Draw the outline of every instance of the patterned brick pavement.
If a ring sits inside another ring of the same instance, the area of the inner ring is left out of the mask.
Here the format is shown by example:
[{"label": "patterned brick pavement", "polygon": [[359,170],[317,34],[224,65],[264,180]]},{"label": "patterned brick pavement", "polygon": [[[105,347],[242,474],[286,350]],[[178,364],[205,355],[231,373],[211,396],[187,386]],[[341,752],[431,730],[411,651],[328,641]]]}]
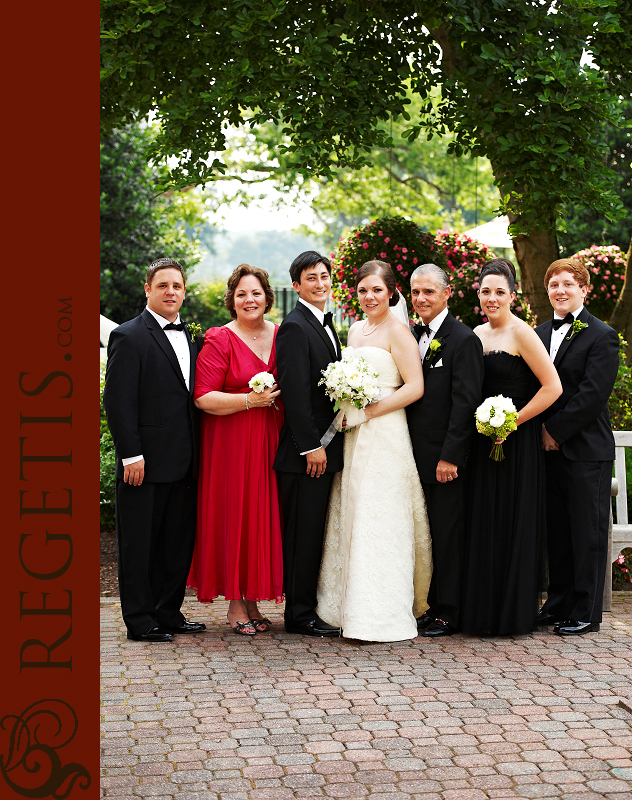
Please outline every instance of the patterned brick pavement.
[{"label": "patterned brick pavement", "polygon": [[288,800],[306,797],[358,798],[370,795],[387,800],[468,800],[560,797],[566,800],[632,799],[632,714],[618,703],[632,707],[632,596],[617,595],[600,633],[566,639],[545,631],[522,637],[481,639],[457,635],[439,640],[381,644],[288,635],[282,630],[282,607],[261,603],[262,612],[273,620],[273,631],[250,638],[235,636],[225,624],[226,602],[203,607],[187,597],[185,613],[209,628],[202,636],[178,636],[174,643],[149,645],[126,640],[116,598],[102,598],[102,796],[224,800]]}]

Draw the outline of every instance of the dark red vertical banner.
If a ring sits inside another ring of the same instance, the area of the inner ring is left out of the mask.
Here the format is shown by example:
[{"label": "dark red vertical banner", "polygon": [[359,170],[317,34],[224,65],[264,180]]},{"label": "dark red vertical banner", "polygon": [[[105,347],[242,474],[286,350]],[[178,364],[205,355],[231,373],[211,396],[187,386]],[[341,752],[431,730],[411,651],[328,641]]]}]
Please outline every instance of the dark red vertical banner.
[{"label": "dark red vertical banner", "polygon": [[98,3],[88,0],[54,3],[36,0],[28,3],[8,3],[3,8],[2,220],[3,240],[2,386],[1,579],[2,636],[0,663],[0,797],[98,797],[98,620],[99,602],[98,355]]}]

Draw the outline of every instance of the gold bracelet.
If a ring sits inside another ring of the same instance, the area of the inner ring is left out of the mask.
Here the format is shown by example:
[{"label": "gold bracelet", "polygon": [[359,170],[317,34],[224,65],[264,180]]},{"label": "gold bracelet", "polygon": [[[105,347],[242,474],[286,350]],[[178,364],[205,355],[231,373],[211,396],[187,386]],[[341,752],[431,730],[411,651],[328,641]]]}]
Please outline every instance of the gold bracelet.
[{"label": "gold bracelet", "polygon": [[248,397],[249,393],[248,392],[245,396],[246,404],[246,410],[249,410],[249,406]]}]

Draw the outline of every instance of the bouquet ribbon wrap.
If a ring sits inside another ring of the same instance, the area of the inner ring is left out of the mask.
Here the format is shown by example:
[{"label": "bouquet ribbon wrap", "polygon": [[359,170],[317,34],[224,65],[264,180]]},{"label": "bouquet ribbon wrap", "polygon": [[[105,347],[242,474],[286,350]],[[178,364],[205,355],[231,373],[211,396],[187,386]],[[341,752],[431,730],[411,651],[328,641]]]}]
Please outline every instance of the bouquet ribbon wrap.
[{"label": "bouquet ribbon wrap", "polygon": [[321,439],[321,446],[326,448],[337,432],[343,431],[343,420],[346,415],[346,427],[348,429],[366,422],[366,415],[363,409],[359,409],[350,401],[341,401],[339,410],[329,427]]}]

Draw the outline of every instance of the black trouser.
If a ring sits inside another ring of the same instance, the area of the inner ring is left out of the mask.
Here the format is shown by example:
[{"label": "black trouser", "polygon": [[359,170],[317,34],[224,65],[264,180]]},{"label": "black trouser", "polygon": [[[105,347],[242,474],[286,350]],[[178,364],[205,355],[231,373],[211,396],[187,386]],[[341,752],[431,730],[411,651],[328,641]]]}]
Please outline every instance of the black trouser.
[{"label": "black trouser", "polygon": [[611,491],[612,461],[571,461],[559,451],[545,452],[547,507],[547,540],[549,575],[548,598],[543,609],[560,620],[572,619],[584,622],[602,622],[603,590],[607,567],[608,533]]},{"label": "black trouser", "polygon": [[131,486],[118,479],[116,490],[116,528],[117,532],[119,587],[123,619],[129,631],[136,636],[157,625],[170,627],[178,624],[184,619],[180,609],[184,596],[195,540],[196,512],[196,480],[190,475],[180,481],[169,483],[153,483],[145,481],[141,486]]},{"label": "black trouser", "polygon": [[466,515],[465,502],[465,479],[461,473],[456,480],[443,483],[422,483],[429,520],[432,543],[433,571],[428,595],[429,613],[457,628],[460,624],[462,581],[462,565],[464,556]]},{"label": "black trouser", "polygon": [[277,471],[277,479],[282,505],[284,530],[283,545],[284,584],[286,600],[285,611],[285,625],[290,628],[296,625],[302,625],[316,618],[315,610],[317,603],[316,592],[324,539],[325,524],[331,487],[335,473],[325,473],[318,478],[310,477],[305,473],[289,473]]}]

